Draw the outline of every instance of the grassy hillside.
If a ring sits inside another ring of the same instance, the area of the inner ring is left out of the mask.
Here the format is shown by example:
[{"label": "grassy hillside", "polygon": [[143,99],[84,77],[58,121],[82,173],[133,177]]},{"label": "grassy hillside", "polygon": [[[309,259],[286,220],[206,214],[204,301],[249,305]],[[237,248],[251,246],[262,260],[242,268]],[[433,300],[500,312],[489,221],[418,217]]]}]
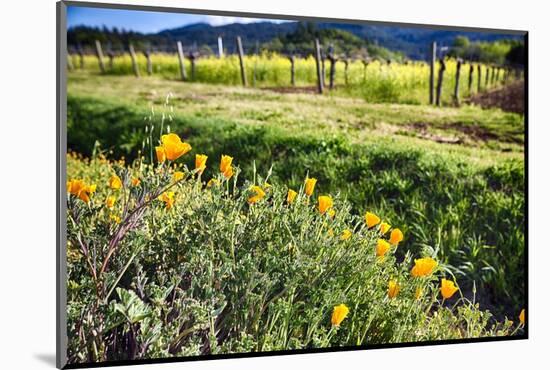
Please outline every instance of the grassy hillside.
[{"label": "grassy hillside", "polygon": [[[93,153],[95,142],[114,157],[134,158],[144,146],[145,126],[153,122],[155,129],[149,140],[168,128],[191,142],[200,152],[216,159],[227,152],[233,155],[247,178],[252,177],[254,164],[259,173],[267,173],[272,166],[272,182],[299,188],[307,173],[314,174],[330,194],[337,194],[351,204],[353,214],[360,215],[369,210],[383,214],[390,224],[403,225],[408,248],[413,254],[433,249],[443,263],[449,263],[466,292],[476,280],[477,294],[481,304],[512,315],[523,301],[524,204],[523,119],[520,115],[470,107],[440,109],[424,106],[381,104],[365,104],[364,100],[334,95],[320,97],[306,94],[291,95],[253,89],[184,83],[144,77],[137,83],[134,77],[98,76],[80,73],[70,76],[68,104],[69,148],[89,156]],[[208,168],[204,176],[213,176]],[[170,92],[169,104],[165,105]]]},{"label": "grassy hillside", "polygon": [[[464,156],[475,162],[491,162],[496,160],[522,157],[524,139],[523,134],[523,116],[494,109],[486,110],[473,106],[464,106],[459,109],[392,104],[367,104],[361,99],[356,99],[329,93],[321,97],[315,94],[282,94],[266,90],[172,81],[149,77],[140,79],[130,76],[98,76],[93,73],[79,73],[69,75],[69,91],[71,96],[100,97],[111,102],[132,105],[141,110],[150,111],[152,107],[161,108],[169,97],[170,106],[180,115],[205,119],[222,119],[248,126],[278,128],[295,133],[328,136],[342,136],[354,143],[362,143],[366,141],[408,144],[439,152]],[[440,145],[440,141],[447,141],[458,145]]]}]

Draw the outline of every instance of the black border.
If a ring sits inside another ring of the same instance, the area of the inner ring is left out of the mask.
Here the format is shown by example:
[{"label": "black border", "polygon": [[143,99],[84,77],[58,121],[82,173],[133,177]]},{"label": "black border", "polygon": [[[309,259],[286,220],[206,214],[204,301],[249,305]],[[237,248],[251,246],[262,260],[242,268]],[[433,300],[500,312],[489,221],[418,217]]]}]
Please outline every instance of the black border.
[{"label": "black border", "polygon": [[319,353],[344,352],[377,349],[400,348],[432,346],[455,344],[467,344],[487,342],[496,342],[528,339],[523,335],[506,337],[490,337],[465,339],[413,342],[407,342],[399,344],[378,344],[355,346],[332,347],[322,348],[287,350],[259,352],[240,353],[192,356],[129,360],[122,360],[91,363],[68,364],[62,369],[74,369],[121,366],[136,365],[188,362],[212,360],[245,358],[268,357],[286,355],[312,354]]},{"label": "black border", "polygon": [[[393,348],[400,348],[508,341],[529,339],[528,298],[529,294],[528,255],[528,199],[528,145],[529,141],[528,128],[528,114],[529,108],[528,91],[528,38],[529,32],[525,30],[497,29],[412,23],[393,22],[293,15],[257,13],[237,11],[223,11],[208,9],[196,9],[139,5],[70,1],[61,0],[57,4],[57,142],[57,186],[56,190],[57,204],[57,246],[56,250],[57,286],[57,331],[56,339],[57,343],[56,354],[57,367],[63,369],[72,369],[184,362],[291,355]],[[525,221],[524,275],[525,279],[524,294],[525,324],[522,335],[503,337],[491,337],[414,342],[319,348],[226,354],[202,355],[194,356],[112,361],[89,363],[66,364],[66,344],[64,340],[66,333],[66,325],[60,325],[65,319],[66,310],[65,285],[65,263],[63,259],[65,246],[62,242],[64,229],[63,216],[66,212],[62,194],[66,168],[64,157],[66,153],[66,61],[64,57],[66,50],[66,39],[62,37],[66,31],[66,6],[76,6],[96,8],[166,12],[208,15],[252,17],[256,18],[304,20],[336,22],[352,24],[361,24],[368,23],[373,25],[394,26],[413,28],[427,28],[451,31],[467,31],[519,35],[524,37],[524,164],[524,188],[525,196],[524,213]]]}]

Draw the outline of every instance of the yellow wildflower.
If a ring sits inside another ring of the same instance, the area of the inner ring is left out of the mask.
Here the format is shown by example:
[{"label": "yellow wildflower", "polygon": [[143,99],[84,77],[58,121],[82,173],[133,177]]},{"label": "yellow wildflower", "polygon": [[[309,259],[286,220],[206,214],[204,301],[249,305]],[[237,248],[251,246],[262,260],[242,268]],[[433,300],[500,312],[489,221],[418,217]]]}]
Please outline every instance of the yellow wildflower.
[{"label": "yellow wildflower", "polygon": [[220,183],[219,182],[216,178],[215,178],[210,179],[207,183],[207,187],[212,187]]},{"label": "yellow wildflower", "polygon": [[307,196],[311,196],[313,194],[317,180],[318,179],[312,178],[306,178],[305,183],[305,192]]},{"label": "yellow wildflower", "polygon": [[376,254],[378,257],[382,257],[388,252],[390,248],[390,244],[386,241],[382,239],[378,239],[376,250]]},{"label": "yellow wildflower", "polygon": [[167,210],[171,209],[174,204],[175,200],[175,193],[171,191],[168,191],[163,193],[157,198],[161,201],[164,202]]},{"label": "yellow wildflower", "polygon": [[336,214],[336,210],[334,208],[330,208],[327,212],[327,213],[329,216],[329,217],[333,219],[334,218]]},{"label": "yellow wildflower", "polygon": [[74,195],[76,195],[77,190],[79,190],[85,186],[85,184],[83,180],[78,179],[75,179],[67,181],[66,185],[66,189],[68,193],[70,193]]},{"label": "yellow wildflower", "polygon": [[400,229],[396,228],[397,229],[393,229],[390,235],[390,239],[389,240],[390,244],[395,245],[396,245],[403,240],[403,234]]},{"label": "yellow wildflower", "polygon": [[250,204],[254,204],[261,200],[265,195],[265,193],[263,189],[259,186],[253,186],[249,189],[255,194],[248,198],[248,203]]},{"label": "yellow wildflower", "polygon": [[346,229],[342,232],[341,239],[342,240],[348,240],[352,235],[352,231],[350,229]]},{"label": "yellow wildflower", "polygon": [[426,258],[415,259],[415,266],[411,269],[411,273],[413,277],[421,277],[430,275],[437,266],[437,262],[433,259],[430,257],[424,257]]},{"label": "yellow wildflower", "polygon": [[173,181],[176,182],[177,182],[183,179],[184,177],[184,173],[181,171],[175,171],[173,175]]},{"label": "yellow wildflower", "polygon": [[166,158],[169,160],[173,161],[177,159],[188,152],[192,149],[190,145],[186,142],[182,142],[180,138],[177,134],[171,133],[166,135],[162,135],[161,138],[162,146],[164,150]]},{"label": "yellow wildflower", "polygon": [[112,195],[106,198],[105,204],[107,208],[111,209],[113,208],[116,201],[116,197]]},{"label": "yellow wildflower", "polygon": [[398,295],[400,288],[400,287],[396,281],[394,280],[390,280],[388,284],[388,294],[389,298],[394,298]]},{"label": "yellow wildflower", "polygon": [[198,173],[202,174],[206,167],[206,163],[208,158],[208,156],[201,154],[196,154],[195,159],[195,169],[198,170]]},{"label": "yellow wildflower", "polygon": [[287,202],[288,204],[292,204],[294,201],[297,195],[297,192],[291,189],[289,189],[287,195]]},{"label": "yellow wildflower", "polygon": [[443,278],[441,281],[441,295],[446,299],[450,298],[458,291],[458,287],[455,285],[453,281]]},{"label": "yellow wildflower", "polygon": [[417,287],[415,293],[415,299],[418,300],[421,298],[423,291],[421,287]]},{"label": "yellow wildflower", "polygon": [[380,230],[381,234],[386,234],[386,232],[390,229],[391,225],[385,222],[382,222],[380,225]]},{"label": "yellow wildflower", "polygon": [[525,309],[522,309],[519,316],[519,321],[520,319],[521,324],[525,324]]},{"label": "yellow wildflower", "polygon": [[115,214],[110,214],[109,217],[110,220],[115,223],[118,224],[122,221],[121,220],[120,216],[119,216]]},{"label": "yellow wildflower", "polygon": [[375,214],[370,212],[366,212],[365,216],[365,220],[368,228],[370,228],[380,223],[380,218],[376,215]]},{"label": "yellow wildflower", "polygon": [[319,196],[318,201],[318,208],[320,213],[323,214],[327,212],[333,205],[333,201],[331,197],[329,196]]},{"label": "yellow wildflower", "polygon": [[224,177],[228,180],[232,177],[234,173],[233,168],[234,167],[230,166],[223,172]]},{"label": "yellow wildflower", "polygon": [[118,189],[122,188],[123,185],[121,179],[116,175],[112,175],[109,180],[108,183],[109,187],[114,190],[118,190]]},{"label": "yellow wildflower", "polygon": [[231,168],[232,164],[233,157],[231,157],[227,155],[223,155],[221,156],[220,167],[220,172],[224,174]]},{"label": "yellow wildflower", "polygon": [[86,203],[89,203],[91,195],[95,192],[96,188],[96,184],[88,185],[82,180],[78,179],[74,179],[67,182],[66,186],[69,193],[77,197]]},{"label": "yellow wildflower", "polygon": [[155,150],[158,163],[163,163],[166,159],[166,154],[164,149],[162,146],[158,146],[154,148],[156,149]]},{"label": "yellow wildflower", "polygon": [[141,182],[141,180],[140,179],[136,177],[132,177],[131,182],[132,186],[139,186]]},{"label": "yellow wildflower", "polygon": [[332,326],[336,326],[338,327],[341,323],[347,316],[349,312],[349,308],[344,304],[340,304],[340,305],[334,307],[331,319],[331,322]]}]

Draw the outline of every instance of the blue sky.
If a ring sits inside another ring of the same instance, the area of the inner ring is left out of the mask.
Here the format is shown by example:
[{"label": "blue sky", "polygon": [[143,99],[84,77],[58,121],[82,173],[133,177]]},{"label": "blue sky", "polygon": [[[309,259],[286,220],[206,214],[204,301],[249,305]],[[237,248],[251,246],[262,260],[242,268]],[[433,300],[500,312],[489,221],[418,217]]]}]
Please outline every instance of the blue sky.
[{"label": "blue sky", "polygon": [[266,21],[281,22],[277,20],[219,16],[202,15],[145,11],[130,10],[108,9],[74,6],[69,6],[67,12],[67,26],[70,27],[81,25],[94,26],[105,26],[109,28],[116,27],[120,29],[132,30],[144,33],[155,33],[167,29],[174,28],[189,24],[201,22],[208,23],[215,26],[232,23],[246,23],[262,21]]}]

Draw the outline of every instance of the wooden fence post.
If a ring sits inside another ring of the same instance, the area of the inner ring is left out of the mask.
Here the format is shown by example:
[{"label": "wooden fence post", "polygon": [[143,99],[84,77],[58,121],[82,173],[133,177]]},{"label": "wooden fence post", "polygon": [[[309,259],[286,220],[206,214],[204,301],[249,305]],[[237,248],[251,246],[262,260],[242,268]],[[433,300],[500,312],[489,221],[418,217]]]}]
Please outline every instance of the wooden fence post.
[{"label": "wooden fence post", "polygon": [[348,71],[350,59],[346,59],[344,60],[344,64],[345,68],[344,69],[345,85],[348,85]]},{"label": "wooden fence post", "polygon": [[495,81],[496,67],[494,66],[492,66],[491,71],[491,85],[494,85]]},{"label": "wooden fence post", "polygon": [[322,73],[321,74],[323,85],[324,86],[326,86],[326,73],[325,62],[326,56],[321,46],[321,69]]},{"label": "wooden fence post", "polygon": [[333,54],[334,53],[330,53],[327,55],[327,59],[328,57],[330,63],[329,76],[329,89],[333,89],[334,85],[335,71],[335,66],[337,59]]},{"label": "wooden fence post", "polygon": [[75,70],[78,68],[78,61],[79,63],[78,57],[76,52],[73,52],[71,55],[71,61]]},{"label": "wooden fence post", "polygon": [[107,55],[109,59],[109,62],[108,66],[110,70],[112,70],[114,65],[114,56],[115,56],[113,51],[112,50],[108,50]]},{"label": "wooden fence post", "polygon": [[470,64],[469,74],[468,83],[468,92],[470,95],[472,91],[473,75],[474,71],[474,67],[473,64]]},{"label": "wooden fence post", "polygon": [[436,104],[437,106],[441,106],[441,98],[442,88],[443,82],[444,72],[446,68],[443,58],[440,58],[439,61],[440,66],[439,69],[437,85],[436,94]]},{"label": "wooden fence post", "polygon": [[152,75],[153,71],[151,58],[151,54],[149,50],[147,50],[143,52],[143,53],[146,58],[147,71],[148,75]]},{"label": "wooden fence post", "polygon": [[139,68],[137,62],[137,57],[134,49],[133,44],[130,43],[129,46],[129,50],[132,62],[134,73],[136,77],[140,77]]},{"label": "wooden fence post", "polygon": [[256,41],[255,46],[254,60],[253,71],[253,81],[252,86],[255,87],[256,87],[257,81],[257,61],[259,54],[259,43],[260,42]]},{"label": "wooden fence post", "polygon": [[478,64],[477,67],[477,75],[478,79],[477,84],[477,92],[480,93],[481,91],[481,73],[482,75],[481,65]]},{"label": "wooden fence post", "polygon": [[489,82],[489,75],[490,67],[486,67],[485,82],[485,88],[487,89]]},{"label": "wooden fence post", "polygon": [[85,63],[84,58],[84,54],[82,48],[79,47],[78,50],[80,69],[84,69]]},{"label": "wooden fence post", "polygon": [[72,60],[72,57],[70,53],[67,53],[67,67],[69,71],[72,71],[74,68]]},{"label": "wooden fence post", "polygon": [[296,56],[292,55],[289,57],[288,58],[291,64],[291,71],[290,69],[291,75],[291,85],[294,86],[295,86],[295,57]]},{"label": "wooden fence post", "polygon": [[240,36],[237,36],[236,39],[237,47],[239,58],[241,77],[243,86],[247,86],[247,80],[244,62],[244,54],[242,45],[242,41]]},{"label": "wooden fence post", "polygon": [[317,83],[318,91],[321,95],[323,92],[323,80],[321,66],[321,53],[320,49],[319,40],[315,39],[314,45],[315,49],[315,59],[316,63],[317,79]]},{"label": "wooden fence post", "polygon": [[103,60],[103,54],[101,44],[99,40],[95,40],[96,54],[98,61],[101,73],[105,73],[105,68]]},{"label": "wooden fence post", "polygon": [[177,47],[179,63],[181,78],[182,82],[187,80],[187,76],[184,61],[184,56],[183,49],[181,41],[177,41]]},{"label": "wooden fence post", "polygon": [[459,97],[460,79],[460,73],[462,62],[459,58],[457,61],[456,74],[455,81],[454,98],[455,104],[459,105],[460,103]]},{"label": "wooden fence post", "polygon": [[190,52],[188,55],[188,59],[190,60],[191,68],[191,74],[190,78],[192,82],[193,81],[195,80],[196,72],[196,59],[198,56],[196,52]]},{"label": "wooden fence post", "polygon": [[430,104],[434,104],[434,87],[435,69],[435,65],[437,49],[437,44],[436,42],[432,42],[431,50],[430,65],[430,70],[429,91],[429,102]]},{"label": "wooden fence post", "polygon": [[367,67],[369,63],[366,59],[362,60],[363,66],[363,82],[367,81],[366,80],[366,73]]},{"label": "wooden fence post", "polygon": [[222,58],[224,56],[223,47],[223,40],[221,36],[218,36],[217,40],[218,42],[218,58]]}]

